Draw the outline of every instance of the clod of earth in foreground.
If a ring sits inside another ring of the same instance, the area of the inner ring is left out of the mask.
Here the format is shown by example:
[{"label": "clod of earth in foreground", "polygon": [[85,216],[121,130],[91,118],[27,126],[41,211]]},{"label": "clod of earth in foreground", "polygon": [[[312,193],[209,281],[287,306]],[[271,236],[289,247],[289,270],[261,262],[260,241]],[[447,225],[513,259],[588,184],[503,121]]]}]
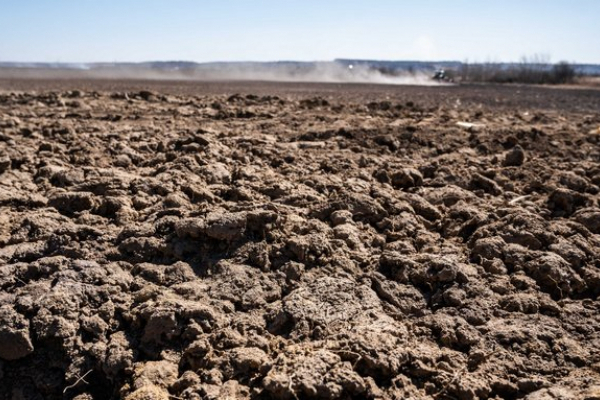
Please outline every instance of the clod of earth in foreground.
[{"label": "clod of earth in foreground", "polygon": [[511,149],[505,156],[503,163],[504,166],[521,166],[525,160],[525,153],[523,149],[520,145],[517,145]]},{"label": "clod of earth in foreground", "polygon": [[9,361],[20,359],[25,357],[33,353],[34,348],[30,338],[29,325],[28,319],[14,311],[9,305],[0,307],[0,358]]}]

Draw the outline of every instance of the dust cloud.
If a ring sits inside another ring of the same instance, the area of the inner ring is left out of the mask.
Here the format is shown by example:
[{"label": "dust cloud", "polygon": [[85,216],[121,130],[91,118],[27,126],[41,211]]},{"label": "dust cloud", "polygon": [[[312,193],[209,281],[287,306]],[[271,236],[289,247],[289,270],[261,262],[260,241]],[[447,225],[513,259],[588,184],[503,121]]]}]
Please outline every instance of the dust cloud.
[{"label": "dust cloud", "polygon": [[258,81],[281,82],[353,83],[381,84],[396,85],[439,85],[443,83],[432,80],[429,71],[415,71],[401,70],[385,72],[364,64],[355,65],[337,62],[231,62],[196,64],[190,67],[183,63],[147,63],[135,64],[131,63],[103,64],[77,64],[77,69],[70,65],[64,66],[4,67],[0,68],[0,78],[53,79],[67,79],[74,78],[155,80],[206,81]]},{"label": "dust cloud", "polygon": [[201,70],[196,72],[195,76],[211,79],[226,80],[248,80],[294,82],[350,83],[392,84],[401,85],[435,85],[440,84],[430,78],[429,74],[422,72],[416,72],[412,73],[407,71],[397,72],[393,74],[387,74],[365,65],[348,65],[332,62],[301,64],[294,63],[268,64],[254,64],[230,65],[226,68]]}]

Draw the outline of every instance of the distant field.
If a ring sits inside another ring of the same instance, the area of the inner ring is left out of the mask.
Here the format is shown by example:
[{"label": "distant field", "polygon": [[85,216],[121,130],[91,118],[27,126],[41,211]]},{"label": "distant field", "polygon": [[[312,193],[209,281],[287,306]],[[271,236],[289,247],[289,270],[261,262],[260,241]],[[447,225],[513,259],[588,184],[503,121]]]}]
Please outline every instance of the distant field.
[{"label": "distant field", "polygon": [[0,69],[0,91],[55,91],[80,89],[109,92],[116,91],[154,90],[164,94],[195,95],[221,95],[241,93],[289,95],[294,97],[309,96],[323,96],[333,101],[341,94],[344,99],[355,101],[378,100],[382,99],[401,102],[412,101],[428,106],[457,106],[456,101],[460,102],[459,107],[488,106],[500,109],[513,108],[517,109],[521,108],[546,109],[568,111],[594,112],[600,108],[600,92],[594,88],[599,79],[589,78],[582,86],[574,85],[568,86],[571,90],[566,91],[562,86],[494,85],[485,84],[424,86],[414,85],[397,85],[337,83],[235,81],[217,81],[141,79],[92,79],[80,78],[65,72],[56,72],[60,78],[38,77],[34,79],[17,76],[3,77]]}]

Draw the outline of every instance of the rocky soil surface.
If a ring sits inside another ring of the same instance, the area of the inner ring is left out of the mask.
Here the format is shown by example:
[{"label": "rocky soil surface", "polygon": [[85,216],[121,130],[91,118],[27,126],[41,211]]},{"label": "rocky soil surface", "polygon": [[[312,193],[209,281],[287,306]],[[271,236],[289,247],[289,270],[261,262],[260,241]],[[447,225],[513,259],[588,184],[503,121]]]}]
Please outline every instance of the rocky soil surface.
[{"label": "rocky soil surface", "polygon": [[0,399],[437,399],[600,399],[600,100],[600,92],[533,88],[418,88],[321,85],[225,85],[207,90],[169,83],[133,90],[123,83],[81,84],[77,90],[62,81],[36,91],[6,82],[0,96]]}]

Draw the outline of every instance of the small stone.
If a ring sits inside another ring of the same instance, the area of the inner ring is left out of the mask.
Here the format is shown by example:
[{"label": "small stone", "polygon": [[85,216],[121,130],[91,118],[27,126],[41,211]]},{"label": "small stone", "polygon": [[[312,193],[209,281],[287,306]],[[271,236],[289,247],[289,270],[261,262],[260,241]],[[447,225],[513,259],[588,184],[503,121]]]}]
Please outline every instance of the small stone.
[{"label": "small stone", "polygon": [[525,159],[525,153],[523,149],[520,145],[516,145],[507,153],[503,162],[503,166],[520,166],[524,163]]}]

